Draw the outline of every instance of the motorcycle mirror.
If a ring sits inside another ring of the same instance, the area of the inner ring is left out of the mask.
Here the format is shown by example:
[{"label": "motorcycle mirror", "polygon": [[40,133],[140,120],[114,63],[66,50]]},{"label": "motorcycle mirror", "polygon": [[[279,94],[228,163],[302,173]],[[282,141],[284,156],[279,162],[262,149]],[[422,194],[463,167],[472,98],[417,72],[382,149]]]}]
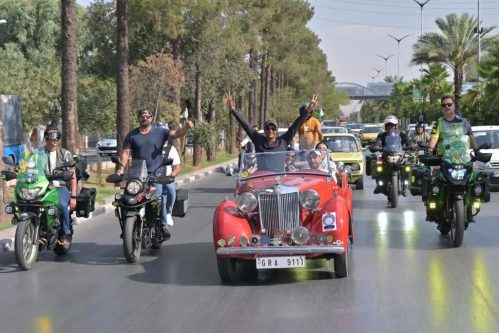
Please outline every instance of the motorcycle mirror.
[{"label": "motorcycle mirror", "polygon": [[123,175],[113,174],[110,175],[106,177],[106,182],[109,183],[118,183],[122,181],[123,177]]},{"label": "motorcycle mirror", "polygon": [[478,148],[479,149],[490,149],[492,145],[489,143],[485,143],[481,144]]},{"label": "motorcycle mirror", "polygon": [[17,174],[15,172],[7,170],[3,170],[2,172],[1,170],[1,176],[5,181],[9,181],[17,178]]},{"label": "motorcycle mirror", "polygon": [[9,155],[10,156],[3,156],[2,159],[3,163],[9,165],[15,165],[15,162],[13,156]]}]

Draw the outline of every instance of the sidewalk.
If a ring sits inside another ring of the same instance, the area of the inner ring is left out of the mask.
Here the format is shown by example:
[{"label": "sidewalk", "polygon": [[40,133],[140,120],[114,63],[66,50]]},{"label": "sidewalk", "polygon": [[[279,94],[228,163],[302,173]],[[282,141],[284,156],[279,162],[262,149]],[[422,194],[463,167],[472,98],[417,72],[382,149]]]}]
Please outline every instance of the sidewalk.
[{"label": "sidewalk", "polygon": [[[175,182],[176,186],[180,186],[184,184],[189,183],[206,176],[216,172],[224,172],[227,167],[235,167],[237,163],[237,158],[229,161],[212,166],[178,177]],[[16,227],[12,225],[12,227],[0,230],[0,251],[6,251],[13,250]],[[111,203],[115,197],[110,197],[105,199],[105,203],[100,205],[96,205],[94,212],[92,212],[88,218],[75,218],[75,224],[81,224],[97,216],[113,210],[114,208]]]}]

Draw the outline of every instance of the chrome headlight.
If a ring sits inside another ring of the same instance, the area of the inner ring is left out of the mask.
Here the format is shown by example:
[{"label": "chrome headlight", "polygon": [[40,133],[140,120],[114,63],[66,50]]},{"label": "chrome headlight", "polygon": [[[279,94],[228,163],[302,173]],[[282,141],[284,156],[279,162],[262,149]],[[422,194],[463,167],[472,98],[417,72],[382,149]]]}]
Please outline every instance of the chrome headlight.
[{"label": "chrome headlight", "polygon": [[143,189],[143,185],[140,181],[136,180],[132,180],[127,183],[126,188],[127,193],[131,195],[136,195],[142,191]]},{"label": "chrome headlight", "polygon": [[28,200],[32,200],[36,198],[41,189],[42,188],[36,188],[32,189],[22,188],[22,195],[23,199]]},{"label": "chrome headlight", "polygon": [[315,190],[306,190],[301,194],[300,198],[300,202],[303,207],[310,210],[314,209],[318,206],[320,199],[319,195],[318,194]]},{"label": "chrome headlight", "polygon": [[449,172],[452,178],[456,180],[460,180],[464,179],[464,177],[466,173],[466,169],[449,169]]},{"label": "chrome headlight", "polygon": [[352,171],[356,171],[360,170],[360,165],[357,163],[354,163],[350,164],[350,166]]},{"label": "chrome headlight", "polygon": [[257,201],[256,196],[249,192],[245,192],[237,196],[237,203],[238,207],[241,211],[245,213],[249,213],[255,210],[257,206]]}]

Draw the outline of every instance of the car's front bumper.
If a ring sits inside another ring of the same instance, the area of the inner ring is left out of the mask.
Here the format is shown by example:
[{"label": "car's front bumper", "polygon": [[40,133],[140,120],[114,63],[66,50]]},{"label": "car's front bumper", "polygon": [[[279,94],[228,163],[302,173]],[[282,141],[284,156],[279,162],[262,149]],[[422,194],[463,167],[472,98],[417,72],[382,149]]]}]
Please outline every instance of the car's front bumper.
[{"label": "car's front bumper", "polygon": [[295,255],[318,254],[340,254],[344,253],[344,249],[342,246],[338,246],[289,246],[255,247],[222,247],[217,249],[216,254],[221,256],[242,255],[261,255],[265,256],[280,255]]},{"label": "car's front bumper", "polygon": [[488,175],[489,181],[491,188],[499,188],[499,169],[495,168],[489,168],[484,170]]}]

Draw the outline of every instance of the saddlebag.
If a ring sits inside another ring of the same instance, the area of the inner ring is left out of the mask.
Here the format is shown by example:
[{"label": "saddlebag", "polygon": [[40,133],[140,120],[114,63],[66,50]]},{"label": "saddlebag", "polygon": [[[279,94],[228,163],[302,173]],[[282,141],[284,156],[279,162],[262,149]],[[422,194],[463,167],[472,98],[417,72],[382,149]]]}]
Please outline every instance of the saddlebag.
[{"label": "saddlebag", "polygon": [[412,169],[412,175],[410,191],[413,196],[422,195],[424,191],[426,195],[427,194],[427,190],[426,188],[427,182],[425,182],[425,179],[429,179],[430,173],[430,171],[428,167],[420,165],[415,165]]},{"label": "saddlebag", "polygon": [[188,208],[189,204],[188,206],[189,193],[187,189],[177,189],[176,192],[176,197],[173,208],[172,212],[172,216],[179,217],[183,217],[186,215]]},{"label": "saddlebag", "polygon": [[77,217],[81,217],[88,218],[90,213],[94,211],[95,207],[96,190],[93,188],[87,188],[83,187],[80,192],[77,196],[77,204],[75,210]]}]

